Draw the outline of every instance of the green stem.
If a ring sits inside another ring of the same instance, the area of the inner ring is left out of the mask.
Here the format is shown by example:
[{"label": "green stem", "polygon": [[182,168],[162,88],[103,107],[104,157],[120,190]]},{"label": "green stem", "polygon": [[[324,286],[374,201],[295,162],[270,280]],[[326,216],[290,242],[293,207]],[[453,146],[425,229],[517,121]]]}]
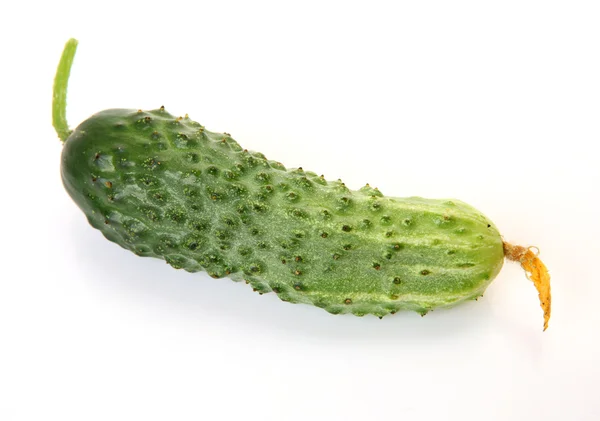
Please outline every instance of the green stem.
[{"label": "green stem", "polygon": [[57,70],[54,81],[52,111],[53,125],[59,137],[63,142],[67,139],[71,132],[66,119],[66,100],[68,81],[73,60],[76,51],[78,40],[71,38],[65,45]]}]

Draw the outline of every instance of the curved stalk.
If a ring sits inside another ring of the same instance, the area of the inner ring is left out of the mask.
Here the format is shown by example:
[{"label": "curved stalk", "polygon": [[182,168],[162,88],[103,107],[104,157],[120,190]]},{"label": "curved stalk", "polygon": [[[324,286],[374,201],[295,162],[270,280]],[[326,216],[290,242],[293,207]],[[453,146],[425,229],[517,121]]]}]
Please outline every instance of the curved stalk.
[{"label": "curved stalk", "polygon": [[68,81],[73,60],[76,51],[78,40],[71,38],[65,45],[61,58],[59,62],[54,81],[53,92],[52,113],[53,125],[62,143],[67,139],[71,132],[68,125],[66,117],[66,101]]}]

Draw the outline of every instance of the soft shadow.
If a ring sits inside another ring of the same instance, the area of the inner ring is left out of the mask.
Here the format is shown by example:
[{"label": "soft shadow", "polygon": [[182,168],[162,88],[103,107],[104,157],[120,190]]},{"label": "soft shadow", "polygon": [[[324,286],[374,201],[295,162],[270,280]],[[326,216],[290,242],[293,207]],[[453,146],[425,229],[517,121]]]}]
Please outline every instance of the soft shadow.
[{"label": "soft shadow", "polygon": [[79,272],[85,274],[83,281],[113,294],[121,300],[128,299],[146,305],[154,311],[180,314],[188,320],[217,320],[228,325],[235,324],[237,329],[253,331],[259,329],[260,333],[288,337],[292,340],[330,344],[346,343],[367,344],[399,343],[418,346],[439,344],[462,337],[475,341],[477,336],[489,334],[492,313],[483,300],[465,303],[451,309],[434,311],[423,317],[413,312],[403,312],[380,319],[373,316],[357,317],[350,315],[334,316],[316,307],[300,304],[291,304],[280,301],[274,294],[258,295],[245,283],[235,283],[228,279],[213,279],[203,273],[190,273],[172,268],[159,259],[141,258],[107,240],[97,231],[88,226],[84,226],[78,217],[68,224],[71,229],[66,234],[78,245],[74,261],[79,267]]}]

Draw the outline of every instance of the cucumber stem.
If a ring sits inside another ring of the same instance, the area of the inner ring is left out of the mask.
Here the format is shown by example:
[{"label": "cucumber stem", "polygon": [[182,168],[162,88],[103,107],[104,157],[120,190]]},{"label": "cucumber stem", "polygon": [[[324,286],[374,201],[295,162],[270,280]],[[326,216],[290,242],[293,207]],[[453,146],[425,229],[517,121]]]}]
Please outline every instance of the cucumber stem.
[{"label": "cucumber stem", "polygon": [[509,260],[519,262],[526,273],[527,278],[533,282],[538,291],[540,303],[544,313],[544,324],[543,331],[547,329],[551,311],[551,303],[550,276],[546,267],[542,261],[538,258],[539,250],[535,247],[530,247],[526,248],[521,246],[510,244],[504,241],[504,251],[505,257]]},{"label": "cucumber stem", "polygon": [[66,43],[57,69],[54,81],[53,92],[52,113],[53,125],[61,141],[64,142],[71,133],[66,118],[66,101],[68,81],[73,60],[76,50],[78,42],[75,38],[71,38]]}]

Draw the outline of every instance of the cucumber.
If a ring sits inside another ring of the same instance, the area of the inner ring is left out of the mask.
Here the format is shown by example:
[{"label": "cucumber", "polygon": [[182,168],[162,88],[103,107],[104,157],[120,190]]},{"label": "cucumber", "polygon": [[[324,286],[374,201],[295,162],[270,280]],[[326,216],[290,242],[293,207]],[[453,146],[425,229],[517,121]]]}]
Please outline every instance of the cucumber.
[{"label": "cucumber", "polygon": [[[260,294],[273,292],[283,301],[312,304],[334,314],[350,313],[359,316],[371,314],[381,317],[402,310],[413,310],[423,315],[433,309],[453,306],[463,301],[480,297],[501,269],[506,255],[520,262],[532,252],[522,248],[507,254],[507,246],[495,225],[479,211],[461,201],[389,197],[368,185],[356,191],[349,189],[341,180],[333,181],[301,168],[286,169],[283,164],[240,146],[229,134],[212,132],[188,117],[176,117],[161,107],[155,110],[111,109],[96,113],[70,132],[65,117],[67,79],[77,43],[71,39],[66,46],[55,79],[54,124],[63,143],[61,173],[65,189],[87,217],[89,223],[109,240],[138,255],[160,258],[173,267],[191,272],[205,271],[212,277],[244,281]],[[549,287],[547,301],[549,318]]]}]

